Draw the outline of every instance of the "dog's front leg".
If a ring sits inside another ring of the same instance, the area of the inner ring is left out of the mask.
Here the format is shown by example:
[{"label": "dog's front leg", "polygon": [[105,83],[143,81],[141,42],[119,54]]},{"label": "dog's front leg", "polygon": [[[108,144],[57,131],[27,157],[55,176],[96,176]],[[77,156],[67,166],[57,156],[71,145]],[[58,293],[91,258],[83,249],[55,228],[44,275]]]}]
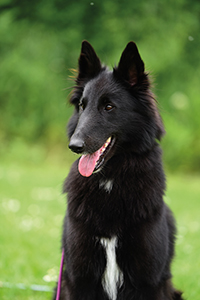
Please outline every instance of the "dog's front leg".
[{"label": "dog's front leg", "polygon": [[60,300],[100,300],[107,299],[104,291],[102,287],[102,279],[104,271],[105,271],[106,263],[105,251],[100,242],[99,238],[94,235],[84,226],[80,223],[70,218],[65,219],[65,228],[63,236],[64,260],[64,270],[62,278],[61,291],[61,295]]},{"label": "dog's front leg", "polygon": [[[63,275],[61,283],[60,289],[59,293],[60,292],[59,300],[66,300],[71,299],[70,297],[69,288],[68,288],[66,280],[64,274]],[[58,289],[58,282],[56,286],[57,287],[55,287],[52,300],[56,300],[57,299]]]},{"label": "dog's front leg", "polygon": [[[80,278],[76,278],[75,282],[71,283],[69,278],[68,277],[69,274],[65,271],[63,274],[61,285],[60,295],[59,300],[106,300],[107,298],[104,291],[103,291],[101,282],[96,280],[94,275],[92,276],[83,276]],[[56,286],[55,291],[52,300],[56,300],[57,292],[57,288]]]}]

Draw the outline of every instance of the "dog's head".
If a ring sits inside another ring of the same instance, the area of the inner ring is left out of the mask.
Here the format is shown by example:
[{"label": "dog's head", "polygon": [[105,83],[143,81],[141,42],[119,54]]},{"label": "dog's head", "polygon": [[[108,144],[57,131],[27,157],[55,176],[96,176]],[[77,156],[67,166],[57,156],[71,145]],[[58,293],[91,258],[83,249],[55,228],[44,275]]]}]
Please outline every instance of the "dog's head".
[{"label": "dog's head", "polygon": [[154,144],[156,139],[160,140],[164,132],[162,121],[156,106],[156,102],[149,88],[150,85],[147,73],[144,70],[144,64],[139,54],[137,47],[134,42],[129,42],[121,56],[118,66],[111,71],[102,65],[93,48],[87,41],[83,41],[79,61],[79,68],[78,75],[76,79],[76,86],[71,97],[70,101],[75,107],[75,111],[68,124],[68,134],[70,139],[69,148],[82,156],[79,162],[79,171],[84,176],[90,176],[93,172],[98,170],[116,153],[123,151],[131,151],[137,153],[141,153],[150,149]]}]

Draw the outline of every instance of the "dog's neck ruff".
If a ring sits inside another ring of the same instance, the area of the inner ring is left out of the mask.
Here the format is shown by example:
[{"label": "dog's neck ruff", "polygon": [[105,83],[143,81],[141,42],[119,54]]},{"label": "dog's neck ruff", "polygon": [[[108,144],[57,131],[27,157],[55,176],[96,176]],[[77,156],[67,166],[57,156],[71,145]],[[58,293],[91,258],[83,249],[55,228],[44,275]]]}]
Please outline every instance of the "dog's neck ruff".
[{"label": "dog's neck ruff", "polygon": [[64,250],[63,248],[62,253],[60,268],[58,282],[57,289],[56,300],[59,300],[60,298],[61,287],[62,275],[63,268],[64,258]]}]

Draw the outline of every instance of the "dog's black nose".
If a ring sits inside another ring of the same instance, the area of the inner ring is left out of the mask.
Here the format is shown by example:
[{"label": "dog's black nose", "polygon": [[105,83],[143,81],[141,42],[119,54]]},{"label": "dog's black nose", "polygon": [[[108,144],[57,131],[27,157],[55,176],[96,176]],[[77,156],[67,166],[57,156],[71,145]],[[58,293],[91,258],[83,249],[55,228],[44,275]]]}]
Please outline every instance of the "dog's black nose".
[{"label": "dog's black nose", "polygon": [[78,154],[82,153],[84,150],[84,141],[80,139],[75,139],[73,137],[70,141],[69,146],[70,149],[74,152]]}]

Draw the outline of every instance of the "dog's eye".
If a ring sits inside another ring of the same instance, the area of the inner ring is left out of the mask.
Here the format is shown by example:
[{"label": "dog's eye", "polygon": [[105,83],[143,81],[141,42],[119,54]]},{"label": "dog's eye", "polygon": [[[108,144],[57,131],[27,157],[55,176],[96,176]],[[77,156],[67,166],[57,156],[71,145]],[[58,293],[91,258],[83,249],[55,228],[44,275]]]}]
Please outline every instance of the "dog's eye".
[{"label": "dog's eye", "polygon": [[114,107],[113,105],[109,104],[107,104],[104,109],[107,111],[111,111]]},{"label": "dog's eye", "polygon": [[82,111],[84,110],[84,106],[83,102],[79,102],[79,110]]}]

